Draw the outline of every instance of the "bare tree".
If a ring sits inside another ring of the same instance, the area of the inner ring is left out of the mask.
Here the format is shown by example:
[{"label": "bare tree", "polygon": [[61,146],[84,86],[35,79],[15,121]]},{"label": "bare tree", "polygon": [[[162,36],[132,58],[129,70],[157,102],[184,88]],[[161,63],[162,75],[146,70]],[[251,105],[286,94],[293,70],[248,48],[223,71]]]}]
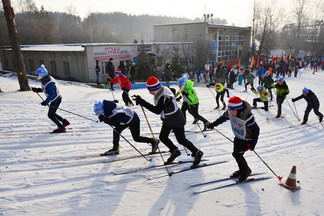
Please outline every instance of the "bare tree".
[{"label": "bare tree", "polygon": [[18,35],[16,26],[15,21],[15,16],[10,0],[2,0],[4,10],[7,23],[7,26],[12,49],[14,56],[15,63],[17,72],[18,81],[20,86],[20,90],[23,91],[29,91],[30,89],[27,76],[26,74],[26,70],[23,58],[20,47],[18,43]]}]

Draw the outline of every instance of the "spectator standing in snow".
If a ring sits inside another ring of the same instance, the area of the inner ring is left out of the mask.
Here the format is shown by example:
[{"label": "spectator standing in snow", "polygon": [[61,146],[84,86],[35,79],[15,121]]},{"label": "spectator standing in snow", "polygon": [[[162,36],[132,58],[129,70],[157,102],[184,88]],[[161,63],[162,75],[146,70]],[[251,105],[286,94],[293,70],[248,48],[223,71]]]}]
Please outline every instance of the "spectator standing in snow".
[{"label": "spectator standing in snow", "polygon": [[179,109],[173,94],[171,90],[167,86],[161,86],[159,80],[153,76],[148,78],[147,83],[147,87],[149,91],[154,97],[154,105],[147,102],[138,95],[134,95],[133,98],[136,102],[136,104],[144,107],[152,112],[156,114],[161,114],[162,126],[159,137],[160,141],[166,145],[169,149],[172,155],[167,159],[166,164],[172,163],[177,156],[181,155],[181,153],[177,146],[175,146],[168,136],[172,130],[178,142],[187,148],[192,152],[194,159],[192,167],[196,167],[200,162],[203,155],[203,152],[195,147],[185,136],[184,126],[186,121],[180,109]]},{"label": "spectator standing in snow", "polygon": [[43,64],[42,63],[41,67],[36,70],[36,73],[37,79],[41,81],[41,84],[42,88],[37,88],[33,87],[32,90],[34,92],[42,92],[46,95],[46,99],[40,104],[43,106],[49,106],[48,117],[56,124],[58,128],[53,131],[53,133],[58,133],[65,132],[65,127],[69,125],[70,124],[67,120],[56,114],[56,112],[62,100],[62,98],[60,94],[56,83],[54,78],[49,75],[47,70]]},{"label": "spectator standing in snow", "polygon": [[239,182],[245,181],[250,174],[251,174],[251,170],[243,156],[247,149],[254,150],[255,146],[257,143],[260,129],[256,122],[252,113],[250,104],[246,101],[242,101],[239,97],[234,96],[229,99],[228,104],[228,110],[223,113],[223,115],[213,122],[208,124],[207,126],[210,130],[214,128],[228,120],[230,120],[233,133],[235,137],[234,140],[234,147],[232,155],[235,158],[239,168],[240,169],[236,171],[229,177],[234,178],[238,178]]},{"label": "spectator standing in snow", "polygon": [[101,85],[100,84],[99,80],[100,72],[99,60],[96,60],[95,68],[96,76],[96,81],[97,85]]},{"label": "spectator standing in snow", "polygon": [[120,70],[123,75],[127,76],[126,72],[126,68],[124,62],[125,61],[120,61],[120,63],[118,67],[119,71]]},{"label": "spectator standing in snow", "polygon": [[150,143],[152,146],[152,154],[157,150],[159,141],[154,141],[154,139],[140,136],[140,120],[137,114],[134,110],[127,108],[122,107],[118,107],[113,101],[104,100],[103,102],[96,102],[94,106],[94,111],[96,115],[98,115],[100,122],[104,122],[109,125],[114,126],[113,135],[113,148],[101,154],[101,156],[114,155],[119,154],[119,145],[120,135],[124,129],[129,128],[131,132],[133,138],[135,142]]},{"label": "spectator standing in snow", "polygon": [[292,99],[292,103],[293,102],[297,101],[303,98],[306,100],[307,104],[307,106],[304,115],[302,125],[307,123],[309,114],[312,109],[313,109],[314,113],[318,116],[319,120],[319,122],[322,122],[323,118],[323,114],[320,112],[319,111],[320,104],[318,99],[314,92],[309,89],[305,87],[302,91],[302,93],[301,95],[297,97]]},{"label": "spectator standing in snow", "polygon": [[[108,74],[109,78],[106,79],[109,81],[111,80],[109,79],[114,79],[115,75],[115,68],[113,62],[113,58],[110,58],[106,66],[106,74]],[[112,82],[108,82],[110,83],[110,90],[114,91],[112,90],[114,90],[113,85],[113,83]]]},{"label": "spectator standing in snow", "polygon": [[132,84],[135,84],[135,77],[136,69],[136,65],[133,61],[133,64],[132,62],[129,69],[130,71],[130,76],[131,74],[130,79],[130,80]]}]

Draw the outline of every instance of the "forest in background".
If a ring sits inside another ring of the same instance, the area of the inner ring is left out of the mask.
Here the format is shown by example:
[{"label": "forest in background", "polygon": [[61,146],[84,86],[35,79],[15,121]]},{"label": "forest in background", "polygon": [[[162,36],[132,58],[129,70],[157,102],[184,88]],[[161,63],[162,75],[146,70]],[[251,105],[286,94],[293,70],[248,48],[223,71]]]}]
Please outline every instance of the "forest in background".
[{"label": "forest in background", "polygon": [[[153,26],[159,24],[182,23],[204,21],[198,18],[192,19],[163,16],[139,15],[132,15],[120,12],[106,13],[92,13],[82,20],[79,16],[75,15],[73,10],[66,12],[51,12],[42,7],[39,10],[35,5],[32,0],[21,1],[20,11],[15,11],[16,15],[16,23],[19,35],[19,42],[26,45],[37,44],[59,44],[82,43],[109,43],[113,42],[120,43],[131,43],[135,40],[139,41],[152,42],[154,35],[153,30]],[[10,45],[3,8],[0,8],[0,45]],[[218,24],[227,24],[226,20],[217,18],[213,18],[213,23]]]}]

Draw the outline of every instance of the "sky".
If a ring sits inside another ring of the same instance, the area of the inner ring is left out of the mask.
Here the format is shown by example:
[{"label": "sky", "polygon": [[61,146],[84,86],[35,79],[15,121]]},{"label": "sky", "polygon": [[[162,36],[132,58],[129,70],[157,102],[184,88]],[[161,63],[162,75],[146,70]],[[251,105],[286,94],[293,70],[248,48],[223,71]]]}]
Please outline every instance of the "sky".
[{"label": "sky", "polygon": [[203,1],[199,0],[166,0],[162,1],[140,0],[135,1],[133,0],[112,0],[106,1],[94,0],[90,1],[86,0],[68,0],[70,1],[62,0],[34,0],[35,3],[38,9],[43,5],[46,10],[66,12],[66,9],[72,5],[76,8],[77,14],[82,18],[86,17],[91,12],[101,12],[105,13],[110,12],[121,12],[133,15],[140,15],[144,14],[155,15],[162,15],[176,17],[183,17],[193,19],[200,17],[202,18],[204,13],[210,14],[213,13],[213,16],[222,19],[226,19],[229,25],[235,24],[237,26],[249,26],[251,22],[251,13],[253,0],[207,0]]}]

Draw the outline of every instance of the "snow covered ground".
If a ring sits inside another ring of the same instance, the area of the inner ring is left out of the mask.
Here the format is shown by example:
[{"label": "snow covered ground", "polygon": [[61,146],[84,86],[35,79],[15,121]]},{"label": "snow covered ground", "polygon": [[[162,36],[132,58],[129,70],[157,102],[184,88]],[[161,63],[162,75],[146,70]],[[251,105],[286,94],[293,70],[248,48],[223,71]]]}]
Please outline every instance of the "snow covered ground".
[{"label": "snow covered ground", "polygon": [[[59,110],[58,113],[70,121],[68,132],[63,134],[48,134],[56,127],[47,117],[48,108],[40,105],[41,99],[33,92],[20,92],[17,79],[13,76],[0,76],[0,86],[4,93],[0,93],[0,215],[10,216],[25,215],[172,215],[180,216],[189,215],[324,215],[323,199],[324,195],[324,156],[324,130],[312,111],[309,117],[309,124],[300,127],[286,100],[283,106],[284,119],[267,121],[265,116],[275,116],[276,110],[273,106],[268,113],[260,109],[253,110],[257,122],[262,130],[255,150],[277,175],[287,178],[294,164],[297,168],[297,179],[302,189],[296,192],[292,192],[278,185],[279,181],[273,174],[253,152],[247,151],[245,156],[253,173],[264,172],[263,177],[274,177],[269,180],[247,183],[195,195],[192,192],[204,190],[234,182],[232,181],[221,182],[197,187],[189,187],[190,185],[227,177],[238,168],[231,154],[233,144],[215,130],[205,132],[206,137],[201,133],[192,133],[200,128],[192,124],[193,118],[187,113],[187,138],[204,152],[204,163],[223,161],[228,162],[159,178],[155,178],[167,173],[165,167],[150,169],[123,175],[113,175],[116,173],[162,163],[161,155],[148,156],[153,162],[146,161],[143,157],[111,162],[116,159],[139,155],[124,139],[120,139],[120,152],[119,156],[84,158],[80,157],[96,155],[112,148],[112,130],[109,125],[95,122],[97,119],[93,112],[94,100],[113,99],[111,92],[105,89],[99,89],[80,84],[58,81],[63,100],[60,108],[70,111],[94,120],[93,121]],[[294,109],[291,98],[300,95],[304,85],[314,91],[322,104],[319,111],[324,112],[324,72],[320,71],[313,76],[308,68],[300,78],[285,78],[291,92],[286,99]],[[214,121],[224,111],[214,111],[215,100],[211,92],[201,83],[195,87],[200,99],[200,114],[210,121]],[[243,92],[244,87],[235,84],[230,96],[236,95],[251,103],[254,97],[251,91]],[[145,110],[153,131],[157,138],[161,123],[159,116]],[[122,134],[143,153],[147,153],[151,150],[149,145],[134,142],[127,128]],[[151,136],[150,132],[141,109],[137,107],[136,112],[140,115],[142,135]],[[228,121],[216,128],[222,133],[233,140],[233,135]],[[146,89],[136,89],[129,93],[140,95],[149,102],[154,101]],[[302,118],[306,103],[303,99],[296,102],[299,117]],[[168,168],[170,172],[190,166],[190,163],[171,166]],[[183,151],[178,160],[190,160],[182,146],[178,147]],[[114,94],[122,106],[121,90],[117,89]],[[30,80],[30,86],[41,87],[37,81]],[[161,151],[166,149],[165,145],[159,144]],[[164,161],[170,154],[163,154]],[[177,142],[172,134],[171,139]]]}]

